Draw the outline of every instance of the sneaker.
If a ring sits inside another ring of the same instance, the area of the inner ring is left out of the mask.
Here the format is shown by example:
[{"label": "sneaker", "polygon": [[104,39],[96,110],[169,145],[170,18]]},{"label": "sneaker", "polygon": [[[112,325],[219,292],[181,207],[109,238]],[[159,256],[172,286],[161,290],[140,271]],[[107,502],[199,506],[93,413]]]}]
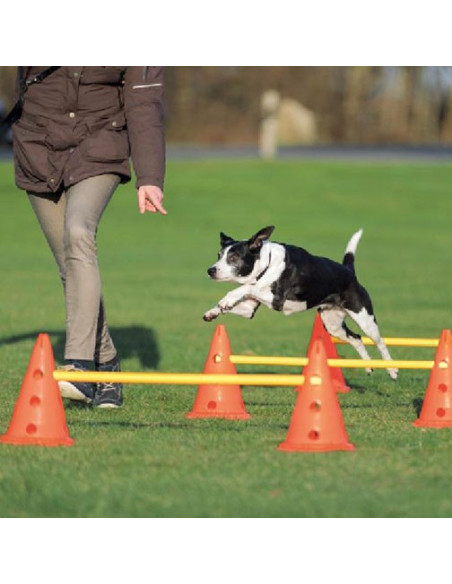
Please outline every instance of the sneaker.
[{"label": "sneaker", "polygon": [[[58,381],[60,392],[63,398],[86,403],[91,403],[94,397],[95,388],[93,383],[80,382]],[[59,370],[68,371],[85,371],[89,370],[79,363],[75,362],[58,368]]]},{"label": "sneaker", "polygon": [[[108,382],[106,383],[97,383],[97,387],[93,403],[94,406],[100,408],[117,408],[121,407],[123,403],[122,392],[123,387],[121,383],[114,383]],[[95,368],[97,371],[108,372],[120,372],[120,361],[116,357],[109,362],[102,364],[95,363]]]}]

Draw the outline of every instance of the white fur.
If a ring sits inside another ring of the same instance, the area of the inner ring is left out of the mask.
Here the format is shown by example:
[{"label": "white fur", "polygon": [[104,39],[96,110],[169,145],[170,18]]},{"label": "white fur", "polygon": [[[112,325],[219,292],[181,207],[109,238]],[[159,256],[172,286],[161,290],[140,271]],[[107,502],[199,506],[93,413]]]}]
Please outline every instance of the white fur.
[{"label": "white fur", "polygon": [[283,305],[283,309],[282,310],[283,314],[287,316],[298,312],[305,311],[307,308],[307,303],[303,301],[296,301],[286,300]]}]

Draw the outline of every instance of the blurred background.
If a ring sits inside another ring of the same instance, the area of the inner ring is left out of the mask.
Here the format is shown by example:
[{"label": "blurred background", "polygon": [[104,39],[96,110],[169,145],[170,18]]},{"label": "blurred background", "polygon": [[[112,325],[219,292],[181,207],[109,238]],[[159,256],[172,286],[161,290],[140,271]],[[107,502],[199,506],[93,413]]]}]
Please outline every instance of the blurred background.
[{"label": "blurred background", "polygon": [[[263,157],[275,156],[279,147],[325,145],[452,145],[452,67],[404,67],[400,66],[360,67],[345,66],[335,67],[239,67],[166,67],[166,120],[168,145],[185,145],[258,146]],[[0,67],[0,118],[13,105],[16,67]]]}]

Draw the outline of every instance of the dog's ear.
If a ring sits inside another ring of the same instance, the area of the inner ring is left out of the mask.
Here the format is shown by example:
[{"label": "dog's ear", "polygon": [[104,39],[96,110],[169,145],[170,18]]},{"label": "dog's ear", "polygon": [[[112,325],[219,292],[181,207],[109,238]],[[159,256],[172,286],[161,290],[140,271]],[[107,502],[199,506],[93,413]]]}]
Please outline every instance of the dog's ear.
[{"label": "dog's ear", "polygon": [[262,229],[257,233],[249,240],[249,244],[250,250],[255,251],[259,250],[262,246],[263,242],[269,238],[274,230],[274,226],[269,226]]},{"label": "dog's ear", "polygon": [[220,234],[220,244],[222,248],[224,248],[230,245],[236,241],[222,232]]}]

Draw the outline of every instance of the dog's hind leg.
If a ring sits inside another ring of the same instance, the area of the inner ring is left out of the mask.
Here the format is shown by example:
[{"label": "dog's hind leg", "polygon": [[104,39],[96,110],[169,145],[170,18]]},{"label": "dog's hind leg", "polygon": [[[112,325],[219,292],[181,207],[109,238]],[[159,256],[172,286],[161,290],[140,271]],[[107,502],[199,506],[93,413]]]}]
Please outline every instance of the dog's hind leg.
[{"label": "dog's hind leg", "polygon": [[[354,312],[350,310],[346,310],[347,314],[351,317],[362,330],[375,344],[381,355],[382,359],[387,360],[393,360],[381,336],[374,314],[368,312],[364,306],[359,313]],[[391,378],[395,380],[398,376],[398,370],[395,368],[388,368],[387,370]]]},{"label": "dog's hind leg", "polygon": [[[342,309],[338,307],[332,307],[330,308],[321,308],[319,311],[322,321],[326,329],[329,334],[350,344],[358,353],[362,359],[369,360],[370,357],[361,339],[360,335],[355,333],[348,328],[345,323],[346,312]],[[372,373],[372,368],[365,368],[368,374]]]}]

